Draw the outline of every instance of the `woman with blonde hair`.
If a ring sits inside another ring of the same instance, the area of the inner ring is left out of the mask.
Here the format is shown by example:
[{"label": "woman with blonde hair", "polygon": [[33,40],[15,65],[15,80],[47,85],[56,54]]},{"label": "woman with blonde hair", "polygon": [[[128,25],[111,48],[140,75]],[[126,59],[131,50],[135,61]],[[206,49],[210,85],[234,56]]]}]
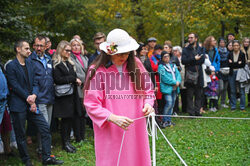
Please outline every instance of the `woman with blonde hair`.
[{"label": "woman with blonde hair", "polygon": [[244,37],[242,41],[241,50],[245,55],[246,57],[246,61],[249,65],[250,61],[250,39],[248,37]]},{"label": "woman with blonde hair", "polygon": [[70,133],[72,126],[73,122],[81,116],[82,116],[82,114],[80,102],[77,90],[77,85],[81,85],[82,83],[80,79],[76,75],[74,62],[72,61],[70,57],[71,53],[71,46],[69,42],[65,41],[61,41],[57,46],[57,50],[53,58],[54,69],[53,72],[54,83],[57,85],[63,85],[67,84],[72,86],[73,92],[68,94],[60,95],[57,94],[57,90],[56,89],[56,94],[54,108],[54,117],[57,118],[62,118],[61,123],[62,148],[66,151],[71,153],[75,153],[76,152],[76,148],[72,145],[70,143]]},{"label": "woman with blonde hair", "polygon": [[79,86],[77,86],[78,93],[80,100],[82,108],[82,112],[84,112],[83,117],[80,117],[80,119],[75,119],[75,122],[73,128],[75,128],[75,130],[79,130],[80,131],[79,135],[78,133],[74,133],[76,140],[76,142],[80,142],[80,141],[84,140],[85,134],[85,121],[84,116],[85,112],[85,108],[84,108],[82,103],[83,99],[83,87],[85,79],[88,66],[88,58],[85,53],[86,53],[84,48],[86,47],[81,43],[83,43],[81,40],[77,39],[72,39],[70,42],[72,49],[71,58],[75,64],[77,77],[81,80],[82,84]]}]

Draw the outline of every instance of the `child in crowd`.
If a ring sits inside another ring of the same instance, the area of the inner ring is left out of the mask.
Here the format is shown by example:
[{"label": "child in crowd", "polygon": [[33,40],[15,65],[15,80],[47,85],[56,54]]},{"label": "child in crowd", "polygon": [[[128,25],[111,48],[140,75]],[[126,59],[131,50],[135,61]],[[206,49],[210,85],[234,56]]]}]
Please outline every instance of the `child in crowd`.
[{"label": "child in crowd", "polygon": [[210,66],[211,73],[210,78],[211,78],[211,82],[209,82],[207,88],[205,90],[205,94],[209,100],[209,107],[210,111],[215,112],[218,110],[216,109],[218,97],[219,84],[219,80],[215,73],[215,68],[212,66]]}]

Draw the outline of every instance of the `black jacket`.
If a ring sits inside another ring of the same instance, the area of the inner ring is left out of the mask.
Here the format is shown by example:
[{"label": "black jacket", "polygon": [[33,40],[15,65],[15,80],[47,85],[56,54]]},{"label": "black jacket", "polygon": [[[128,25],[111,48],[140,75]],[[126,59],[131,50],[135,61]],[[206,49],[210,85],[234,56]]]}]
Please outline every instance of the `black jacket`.
[{"label": "black jacket", "polygon": [[96,59],[99,54],[97,53],[97,49],[94,54],[90,56],[88,61],[88,65],[89,67],[91,63]]},{"label": "black jacket", "polygon": [[151,80],[155,88],[156,85],[155,78],[155,73],[152,68],[149,58],[147,57],[144,62],[143,64],[146,70],[149,72]]},{"label": "black jacket", "polygon": [[[237,69],[246,67],[245,66],[245,62],[246,64],[245,59],[245,55],[244,53],[240,51],[238,59],[235,63],[233,59],[233,52],[230,52],[228,56],[228,62],[230,69],[230,73],[228,74],[232,75],[233,73],[233,69]],[[229,60],[233,61],[231,62],[233,63],[229,63]],[[241,62],[240,64],[238,63]]]},{"label": "black jacket", "polygon": [[74,91],[72,95],[57,97],[55,97],[55,102],[53,111],[54,117],[61,118],[66,118],[73,117],[76,115],[81,116],[83,115],[83,111],[81,106],[80,101],[77,90],[76,79],[77,77],[72,65],[71,64],[67,62],[67,66],[69,70],[67,70],[66,66],[61,62],[60,64],[56,65],[56,66],[53,71],[53,75],[55,84],[57,85],[61,85],[70,83],[74,84]]},{"label": "black jacket", "polygon": [[[205,59],[204,53],[204,49],[203,49],[197,45],[197,47],[195,49],[190,45],[184,48],[183,47],[182,57],[181,61],[184,66],[185,64],[185,71],[189,70],[193,72],[196,72],[198,69],[199,74],[198,81],[198,85],[201,87],[203,87],[204,83],[202,67],[201,65],[204,63]],[[204,54],[203,55],[199,60],[195,60],[195,56],[198,54],[200,55]],[[184,82],[185,86],[191,86],[185,83]]]}]

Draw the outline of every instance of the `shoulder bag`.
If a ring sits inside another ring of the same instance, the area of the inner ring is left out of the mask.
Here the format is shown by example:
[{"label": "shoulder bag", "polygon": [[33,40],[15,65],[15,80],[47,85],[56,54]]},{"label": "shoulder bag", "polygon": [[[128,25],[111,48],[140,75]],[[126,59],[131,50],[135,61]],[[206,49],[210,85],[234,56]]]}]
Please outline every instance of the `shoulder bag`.
[{"label": "shoulder bag", "polygon": [[72,95],[73,93],[73,84],[64,84],[62,85],[55,85],[55,95],[58,97]]}]

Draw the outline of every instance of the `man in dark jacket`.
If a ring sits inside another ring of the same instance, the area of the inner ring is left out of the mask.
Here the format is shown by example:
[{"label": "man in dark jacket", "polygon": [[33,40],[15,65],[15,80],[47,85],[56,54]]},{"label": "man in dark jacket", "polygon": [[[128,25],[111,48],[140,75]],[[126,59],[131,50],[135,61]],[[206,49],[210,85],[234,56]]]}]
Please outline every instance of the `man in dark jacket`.
[{"label": "man in dark jacket", "polygon": [[[33,66],[35,74],[35,78],[34,80],[38,90],[39,90],[38,93],[36,101],[37,104],[40,112],[44,117],[50,127],[51,122],[52,112],[54,100],[54,83],[52,73],[52,62],[51,57],[45,54],[46,44],[46,38],[43,36],[37,36],[34,41],[33,47],[35,51],[31,54],[29,58],[33,64]],[[40,134],[38,134],[38,143],[40,144],[37,152],[41,155],[42,150],[41,143]]]},{"label": "man in dark jacket", "polygon": [[[195,33],[191,33],[188,35],[188,39],[189,45],[183,49],[181,62],[184,66],[185,64],[185,82],[184,84],[187,89],[187,112],[192,116],[201,116],[200,111],[202,99],[201,97],[203,85],[204,84],[203,77],[202,66],[201,66],[204,62],[205,61],[205,57],[203,54],[203,50],[198,44],[198,37]],[[194,73],[198,73],[198,78],[194,81],[187,81],[187,72],[190,71]],[[194,104],[193,97],[195,97],[195,102]]]},{"label": "man in dark jacket", "polygon": [[93,38],[94,44],[94,45],[96,49],[95,53],[91,56],[89,58],[88,65],[90,65],[97,57],[100,53],[101,51],[99,47],[100,44],[106,40],[106,35],[104,33],[100,32],[98,32],[98,34],[97,32]]},{"label": "man in dark jacket", "polygon": [[49,132],[49,127],[42,114],[39,113],[37,108],[36,99],[39,93],[39,90],[37,86],[35,86],[34,79],[35,75],[33,65],[31,61],[27,59],[30,54],[30,48],[28,42],[21,40],[15,43],[14,49],[16,53],[16,58],[12,61],[6,66],[6,71],[8,83],[10,87],[10,96],[9,105],[13,122],[14,129],[16,137],[19,153],[23,162],[27,166],[32,166],[32,164],[28,153],[27,148],[25,137],[25,124],[27,118],[33,122],[37,127],[41,134],[42,142],[42,156],[43,164],[48,165],[54,165],[61,164],[64,162],[51,157],[51,136]]}]

